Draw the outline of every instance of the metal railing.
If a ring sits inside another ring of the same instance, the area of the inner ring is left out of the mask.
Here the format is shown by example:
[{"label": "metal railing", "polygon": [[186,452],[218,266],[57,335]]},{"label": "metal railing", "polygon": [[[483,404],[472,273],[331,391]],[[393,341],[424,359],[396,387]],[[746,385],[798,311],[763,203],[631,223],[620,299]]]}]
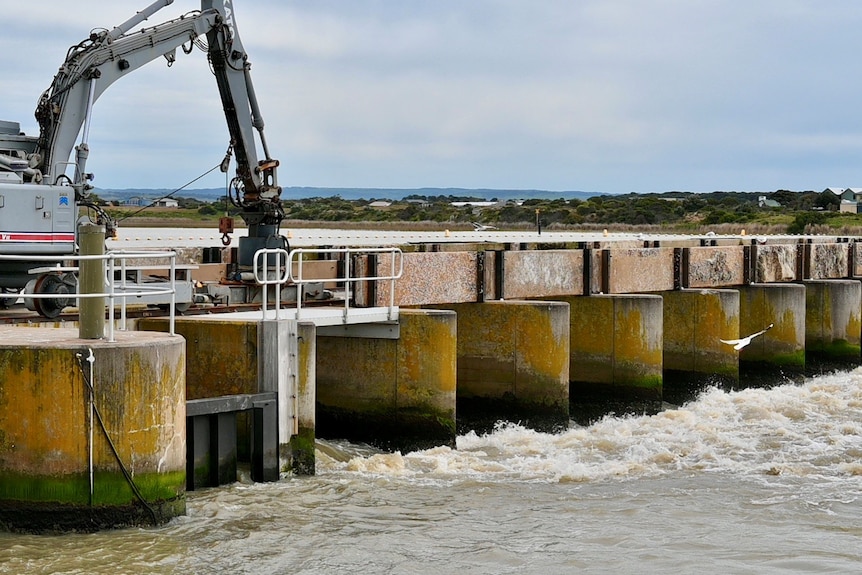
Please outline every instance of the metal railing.
[{"label": "metal railing", "polygon": [[[285,284],[290,283],[296,286],[296,320],[302,319],[302,305],[304,298],[304,286],[313,283],[330,282],[343,283],[345,292],[342,322],[347,323],[350,312],[350,304],[352,297],[352,285],[359,282],[374,281],[390,281],[389,294],[388,317],[392,320],[395,310],[395,282],[403,275],[403,253],[397,246],[387,248],[300,248],[290,251],[280,248],[262,248],[255,253],[253,270],[256,283],[262,286],[262,310],[264,319],[267,314],[268,286],[273,285],[277,286],[274,300],[276,319],[280,318],[281,290]],[[338,254],[343,255],[344,270],[342,275],[334,277],[305,277],[303,264],[306,253],[314,256]],[[366,274],[351,278],[351,265],[352,255],[390,254],[390,270],[388,275]],[[273,274],[270,278],[269,255],[275,255]]]},{"label": "metal railing", "polygon": [[[76,293],[27,293],[22,289],[18,294],[7,294],[2,297],[30,299],[72,299],[107,298],[108,315],[107,322],[108,341],[115,342],[114,323],[116,308],[116,300],[120,300],[120,331],[126,331],[126,299],[131,298],[158,295],[170,295],[169,316],[169,334],[175,336],[176,276],[176,253],[172,251],[160,252],[128,252],[122,251],[109,251],[101,255],[65,255],[61,256],[15,255],[0,254],[0,261],[40,261],[55,262],[59,259],[71,262],[102,260],[107,262],[104,284],[107,288],[105,292],[81,294],[77,292],[80,283],[76,281]],[[137,283],[129,285],[126,280],[127,269],[126,261],[136,259],[169,259],[169,287],[150,287]],[[79,271],[77,266],[58,266],[41,269],[40,273],[73,273]],[[121,277],[119,282],[112,280],[119,269]]]}]

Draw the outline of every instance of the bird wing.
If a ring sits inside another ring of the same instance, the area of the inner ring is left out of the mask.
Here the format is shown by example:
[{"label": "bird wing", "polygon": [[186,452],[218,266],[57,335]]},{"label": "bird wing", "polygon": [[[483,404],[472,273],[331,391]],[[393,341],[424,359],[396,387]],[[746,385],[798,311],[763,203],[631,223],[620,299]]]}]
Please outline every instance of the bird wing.
[{"label": "bird wing", "polygon": [[734,346],[734,349],[739,350],[743,348],[749,344],[753,338],[763,334],[774,326],[774,324],[769,324],[767,327],[760,331],[745,337],[744,338],[729,340],[720,339],[721,342],[730,345]]},{"label": "bird wing", "polygon": [[751,335],[748,337],[752,338],[756,337],[765,333],[775,325],[771,323],[766,328]]},{"label": "bird wing", "polygon": [[728,340],[720,339],[721,342],[733,346],[735,350],[740,350],[750,343],[752,337],[745,337],[747,338]]}]

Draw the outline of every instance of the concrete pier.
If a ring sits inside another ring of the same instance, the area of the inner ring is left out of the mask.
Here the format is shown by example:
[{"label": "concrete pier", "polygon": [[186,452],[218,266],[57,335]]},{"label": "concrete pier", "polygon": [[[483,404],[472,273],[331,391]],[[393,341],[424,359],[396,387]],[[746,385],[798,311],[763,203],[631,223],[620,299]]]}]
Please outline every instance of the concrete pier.
[{"label": "concrete pier", "polygon": [[799,284],[778,283],[774,284],[755,284],[740,287],[740,335],[745,336],[762,330],[772,323],[774,327],[739,351],[741,379],[756,379],[767,374],[774,379],[778,374],[793,378],[803,374],[805,366],[806,302],[806,286]]},{"label": "concrete pier", "polygon": [[663,372],[663,299],[657,295],[594,295],[564,299],[571,305],[570,363],[571,395],[572,403],[599,398],[628,401],[633,400],[660,401],[662,397]]},{"label": "concrete pier", "polygon": [[854,365],[860,362],[860,338],[862,334],[860,323],[860,312],[862,312],[862,283],[855,280],[830,280],[826,281],[804,281],[806,292],[806,321],[805,340],[806,362],[831,366],[846,364]]},{"label": "concrete pier", "polygon": [[456,312],[458,320],[458,405],[459,419],[483,429],[502,419],[522,422],[536,429],[551,430],[568,423],[569,413],[569,306],[562,301],[494,301],[485,303],[459,304],[445,307]]},{"label": "concrete pier", "polygon": [[405,451],[441,445],[453,445],[455,440],[456,382],[456,316],[454,312],[433,310],[401,310],[399,321],[400,336],[396,339],[381,337],[343,337],[318,335],[316,355],[317,401],[317,435],[323,437],[344,438],[372,443],[387,448]]},{"label": "concrete pier", "polygon": [[736,349],[719,341],[739,338],[739,315],[740,299],[739,292],[733,290],[697,289],[685,289],[660,293],[663,299],[663,365],[664,371],[663,400],[673,403],[680,403],[711,384],[733,389],[739,382],[739,364]]},{"label": "concrete pier", "polygon": [[[175,331],[187,340],[187,395],[189,400],[252,394],[267,391],[278,391],[267,386],[261,361],[261,338],[262,334],[261,319],[238,318],[226,319],[210,316],[194,316],[175,320]],[[304,336],[292,358],[296,390],[288,392],[294,402],[292,415],[297,420],[290,425],[291,437],[280,436],[278,442],[287,449],[281,449],[282,471],[300,474],[314,473],[314,437],[308,426],[314,426],[314,382],[302,378],[314,377],[314,326],[299,325],[297,335]],[[222,416],[236,423],[237,457],[247,459],[250,454],[248,449],[252,442],[253,424],[246,414],[241,413],[234,416]],[[137,330],[164,331],[168,330],[168,321],[164,318],[145,318],[138,321]],[[272,361],[277,361],[279,353],[288,351],[273,349],[268,355]]]},{"label": "concrete pier", "polygon": [[0,528],[35,532],[56,531],[92,531],[105,528],[162,523],[185,512],[185,342],[181,337],[149,333],[121,332],[113,342],[80,339],[76,329],[0,328]]},{"label": "concrete pier", "polygon": [[317,361],[316,328],[314,324],[300,322],[297,327],[297,373],[296,426],[295,433],[291,438],[286,450],[283,445],[279,448],[288,454],[288,469],[299,475],[313,475],[315,471],[316,405],[316,365]]}]

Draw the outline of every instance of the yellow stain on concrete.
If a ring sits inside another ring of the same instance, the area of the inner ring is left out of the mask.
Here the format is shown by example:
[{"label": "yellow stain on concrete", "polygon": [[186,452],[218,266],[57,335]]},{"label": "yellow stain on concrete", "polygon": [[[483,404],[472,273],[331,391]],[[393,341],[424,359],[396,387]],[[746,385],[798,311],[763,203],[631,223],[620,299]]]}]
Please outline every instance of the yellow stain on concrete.
[{"label": "yellow stain on concrete", "polygon": [[663,368],[667,369],[708,374],[719,373],[738,376],[738,356],[736,350],[720,341],[739,338],[739,293],[733,290],[678,290],[663,293],[663,328],[664,332],[663,355]]},{"label": "yellow stain on concrete", "polygon": [[547,405],[564,405],[568,409],[569,355],[569,305],[558,301],[495,301],[482,303],[449,305],[444,308],[454,310],[458,317],[458,395],[463,397],[501,398],[511,396],[517,401]]},{"label": "yellow stain on concrete", "polygon": [[762,336],[756,338],[747,346],[740,351],[740,361],[781,365],[785,367],[804,367],[806,299],[805,286],[798,284],[755,284],[740,288],[740,335],[746,335],[761,330],[771,323],[775,326]]},{"label": "yellow stain on concrete", "polygon": [[397,341],[397,365],[395,369],[397,385],[396,402],[399,408],[412,407],[431,407],[436,410],[447,411],[453,406],[456,390],[456,348],[457,330],[451,314],[402,310],[400,314],[400,337]]},{"label": "yellow stain on concrete", "polygon": [[660,392],[663,366],[662,299],[656,295],[595,295],[566,298],[559,298],[571,304],[570,369],[570,380],[582,383],[635,388],[656,388]]},{"label": "yellow stain on concrete", "polygon": [[[258,367],[257,344],[257,323],[253,321],[221,321],[217,320],[197,321],[192,318],[187,319],[177,318],[175,322],[175,332],[187,339],[187,399],[195,399],[257,392]],[[145,318],[138,321],[138,330],[168,331],[168,321],[163,318]]]},{"label": "yellow stain on concrete", "polygon": [[854,280],[805,281],[806,293],[806,350],[833,356],[837,359],[843,356],[849,359],[858,359],[861,333],[860,332],[860,307],[862,307],[862,284]]},{"label": "yellow stain on concrete", "polygon": [[317,396],[319,401],[327,406],[359,412],[386,409],[394,410],[419,405],[446,410],[454,409],[455,377],[455,314],[428,310],[400,310],[400,336],[398,340],[382,339],[319,337],[317,343]]},{"label": "yellow stain on concrete", "polygon": [[298,330],[299,339],[297,348],[298,358],[298,379],[297,383],[298,395],[297,408],[298,428],[307,429],[313,433],[315,426],[316,388],[316,326],[312,323],[298,323]]},{"label": "yellow stain on concrete", "polygon": [[[93,379],[94,399],[113,442],[132,474],[184,472],[185,466],[185,343],[182,338],[149,333],[120,332],[116,342],[77,339],[77,330],[42,328],[4,328],[0,352],[0,470],[35,477],[54,477],[85,473],[88,469],[88,438],[89,394],[75,354],[86,358],[91,348],[95,357]],[[94,469],[117,472],[115,458],[95,421]],[[176,487],[178,496],[185,489],[183,484]]]}]

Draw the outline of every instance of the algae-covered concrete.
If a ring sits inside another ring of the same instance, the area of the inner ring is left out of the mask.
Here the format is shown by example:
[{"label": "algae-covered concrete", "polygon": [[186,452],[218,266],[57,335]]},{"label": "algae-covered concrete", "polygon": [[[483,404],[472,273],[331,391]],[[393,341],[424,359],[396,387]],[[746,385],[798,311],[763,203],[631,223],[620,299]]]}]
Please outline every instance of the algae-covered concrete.
[{"label": "algae-covered concrete", "polygon": [[355,439],[393,449],[410,450],[454,443],[456,430],[456,316],[454,312],[435,310],[401,310],[399,315],[400,337],[396,339],[318,336],[316,353],[317,403],[317,436]]},{"label": "algae-covered concrete", "polygon": [[[0,528],[29,531],[76,530],[89,531],[104,528],[163,522],[185,511],[185,343],[182,337],[153,333],[119,332],[115,342],[78,339],[77,330],[36,328],[1,328],[0,347]],[[93,402],[98,415],[91,420],[89,382],[93,383]],[[135,486],[129,484],[119,462],[126,468]],[[92,375],[87,357],[93,350]]]},{"label": "algae-covered concrete", "polygon": [[568,422],[569,406],[569,306],[559,301],[496,301],[478,304],[462,304],[445,307],[458,314],[458,389],[459,413],[481,420],[485,419],[484,413],[493,412],[501,419],[520,421],[538,429],[552,429]]},{"label": "algae-covered concrete", "polygon": [[316,326],[312,323],[304,323],[300,322],[297,327],[298,340],[297,345],[297,365],[296,432],[290,439],[288,451],[288,468],[294,473],[301,475],[313,475],[315,471],[316,403]]},{"label": "algae-covered concrete", "polygon": [[862,309],[862,284],[855,280],[830,280],[826,281],[804,281],[806,292],[806,316],[805,347],[807,359],[820,363],[839,363],[858,364],[862,355],[860,313]]},{"label": "algae-covered concrete", "polygon": [[740,287],[740,336],[746,336],[764,329],[772,323],[772,328],[762,335],[755,338],[739,352],[741,374],[746,372],[750,374],[768,374],[783,373],[788,376],[803,373],[805,366],[806,300],[806,287],[800,284],[753,284]]},{"label": "algae-covered concrete", "polygon": [[[258,358],[257,354],[258,322],[251,320],[242,321],[198,318],[199,317],[177,317],[175,321],[175,332],[187,340],[187,396],[188,400],[258,392]],[[141,318],[137,324],[137,330],[167,331],[169,327],[167,318]]]},{"label": "algae-covered concrete", "polygon": [[[259,343],[260,319],[222,319],[204,316],[189,316],[175,319],[175,331],[187,339],[187,399],[210,398],[229,395],[252,394],[267,390],[260,388],[260,372]],[[289,451],[279,456],[288,463],[284,470],[300,474],[312,474],[314,469],[315,381],[315,329],[313,324],[300,323],[297,328],[298,339],[295,371],[297,391],[294,436],[287,438],[280,437],[279,442]],[[167,318],[148,318],[139,320],[137,330],[167,331],[168,325]],[[251,441],[244,427],[240,425],[238,440],[243,449]]]},{"label": "algae-covered concrete", "polygon": [[690,289],[662,292],[663,301],[663,341],[664,397],[666,401],[679,402],[669,396],[675,391],[688,394],[700,390],[705,385],[735,386],[739,381],[739,366],[737,353],[732,346],[722,343],[721,339],[730,340],[739,338],[739,292],[734,290]]},{"label": "algae-covered concrete", "polygon": [[662,396],[663,370],[663,299],[657,295],[594,295],[563,299],[571,305],[570,366],[570,378],[572,382],[572,402],[584,397],[607,397],[626,400],[660,400]]}]

